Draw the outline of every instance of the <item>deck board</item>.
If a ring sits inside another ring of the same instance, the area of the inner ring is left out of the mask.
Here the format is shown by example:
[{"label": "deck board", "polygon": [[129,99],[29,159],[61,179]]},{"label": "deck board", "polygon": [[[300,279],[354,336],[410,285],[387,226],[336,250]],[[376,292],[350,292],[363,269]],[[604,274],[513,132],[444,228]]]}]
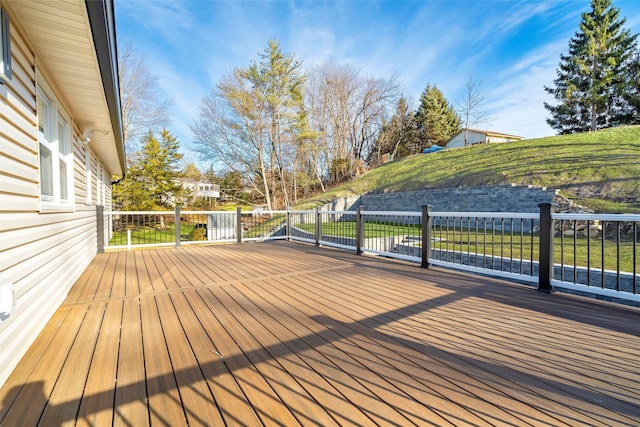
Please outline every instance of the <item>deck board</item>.
[{"label": "deck board", "polygon": [[[117,384],[115,392],[114,425],[127,425],[142,426],[149,425],[149,415],[147,407],[147,388],[144,367],[144,353],[139,300],[135,298],[124,299],[120,343],[117,354],[118,363],[117,368]],[[117,292],[116,296],[121,294]]]},{"label": "deck board", "polygon": [[[439,401],[437,405],[432,405],[434,411],[454,424],[458,424],[462,418],[475,424],[483,424],[487,422],[478,416],[474,421],[474,415],[461,402],[467,401],[472,394],[462,388],[456,387],[452,381],[441,378],[437,375],[430,376],[428,381],[421,381],[425,368],[432,369],[437,360],[431,360],[427,363],[423,363],[424,354],[416,352],[406,351],[405,347],[391,341],[359,324],[350,311],[333,310],[332,307],[322,307],[323,315],[319,315],[316,324],[313,329],[316,333],[323,333],[327,328],[338,334],[349,344],[340,346],[346,354],[353,353],[354,348],[360,351],[365,350],[365,355],[359,354],[358,359],[364,362],[381,364],[387,372],[391,366],[392,372],[387,375],[397,374],[393,381],[405,385],[413,385],[413,394],[429,391],[430,395],[422,397],[416,396],[420,401],[427,402]],[[317,300],[304,298],[300,296],[311,293],[298,293],[289,291],[292,296],[298,295],[296,305],[304,304],[317,305],[322,303]],[[478,401],[475,407],[485,413],[494,412],[496,408]],[[510,416],[498,410],[499,418],[506,421]],[[360,298],[356,303],[360,306],[367,303]],[[404,373],[405,378],[401,380],[398,373]],[[326,286],[322,292],[331,292]],[[469,383],[470,379],[465,378],[465,383]],[[419,380],[411,382],[411,377]],[[316,294],[316,299],[322,296]]]},{"label": "deck board", "polygon": [[[398,327],[391,328],[384,334],[372,334],[369,330],[369,326],[359,324],[349,317],[350,313],[348,309],[332,311],[328,306],[324,311],[330,314],[331,321],[326,321],[324,327],[333,325],[334,329],[340,328],[359,341],[359,345],[365,345],[375,354],[380,354],[380,349],[386,347],[393,353],[385,352],[383,357],[388,360],[394,360],[398,369],[410,369],[413,364],[418,364],[420,369],[431,374],[425,386],[433,389],[440,395],[444,396],[456,405],[474,412],[480,411],[479,417],[489,418],[492,422],[499,420],[506,422],[509,417],[505,412],[515,412],[513,416],[529,418],[535,413],[535,422],[544,421],[555,425],[557,421],[531,410],[516,413],[523,405],[497,390],[487,384],[487,372],[482,372],[481,381],[467,375],[475,366],[460,361],[456,364],[442,364],[440,360],[449,360],[449,355],[439,349],[441,339],[451,339],[451,335],[442,335],[435,332],[433,324],[420,324],[398,334]],[[409,345],[399,345],[408,333],[414,330],[429,331],[429,339],[425,339],[420,343],[406,343]],[[467,402],[480,396],[501,411],[490,410],[484,402],[474,402],[472,407],[467,407]],[[356,301],[358,306],[364,308],[368,307],[364,295]],[[459,351],[469,351],[463,341],[463,348],[447,348],[452,353]],[[473,322],[465,322],[465,328],[473,327]],[[397,343],[388,339],[395,336],[401,342]],[[403,358],[390,359],[394,353]],[[518,425],[523,421],[512,420]],[[458,417],[454,422],[460,422]],[[442,402],[438,407],[443,408]],[[500,378],[493,378],[494,382]],[[376,341],[368,343],[372,339]]]},{"label": "deck board", "polygon": [[74,425],[83,394],[87,376],[93,356],[95,352],[95,347],[99,331],[102,324],[104,312],[104,305],[100,304],[95,307],[87,307],[87,311],[70,350],[60,369],[60,373],[50,394],[42,418],[50,421],[52,425]]},{"label": "deck board", "polygon": [[[490,334],[486,333],[480,336],[480,345],[476,347],[478,331],[487,330],[474,322],[474,318],[468,319],[460,318],[460,312],[454,312],[441,320],[447,323],[447,330],[438,334],[438,325],[414,321],[408,316],[426,311],[418,306],[403,314],[403,324],[400,331],[387,325],[387,319],[381,318],[375,323],[370,323],[380,309],[366,311],[367,305],[362,302],[368,298],[366,293],[356,294],[351,290],[337,293],[345,302],[346,310],[351,311],[354,306],[365,316],[372,315],[367,320],[367,327],[388,330],[387,334],[402,339],[414,330],[423,330],[430,336],[422,342],[427,345],[416,346],[412,343],[408,344],[418,349],[423,354],[428,354],[437,359],[450,359],[449,355],[458,354],[462,363],[458,369],[463,372],[468,372],[474,369],[477,364],[464,363],[467,359],[472,362],[479,360],[492,360],[492,364],[481,364],[482,369],[475,369],[478,374],[488,378],[487,372],[493,373],[494,377],[489,379],[489,384],[502,384],[504,380],[516,386],[522,383],[537,386],[539,399],[550,391],[559,392],[555,389],[564,387],[563,377],[560,373],[563,366],[552,359],[547,360],[548,364],[543,365],[554,369],[550,370],[539,369],[540,358],[544,359],[545,352],[536,351],[535,358],[522,362],[523,353],[517,342],[517,333],[505,341],[497,341],[493,335],[493,327]],[[583,420],[589,422],[609,423],[612,415],[600,408],[593,412],[595,402],[588,402],[589,397],[588,391],[585,396],[586,402],[576,399],[576,404],[580,405],[579,410],[590,414],[593,418]],[[518,397],[528,400],[535,396],[535,387],[528,389],[526,395],[521,393]],[[542,381],[530,376],[532,372],[538,374],[539,378],[550,378],[552,381]],[[461,320],[460,327],[450,324],[453,317]],[[559,405],[565,406],[574,400],[562,400]],[[569,426],[576,415],[569,415]],[[441,340],[445,346],[440,351],[440,342],[434,340]],[[405,307],[411,307],[413,302],[407,301]],[[546,417],[534,420],[541,423]],[[499,318],[492,323],[499,326]],[[378,300],[374,303],[378,305],[385,303]],[[618,402],[610,401],[608,405],[614,405]],[[535,336],[528,343],[535,343]],[[330,288],[325,288],[323,292],[330,292]],[[345,294],[351,294],[351,298],[345,298]],[[488,394],[484,393],[481,397],[488,398]],[[477,356],[469,359],[468,354]],[[573,390],[565,388],[568,394]],[[530,401],[530,405],[534,406],[536,402]],[[449,380],[457,382],[455,377]],[[333,303],[332,307],[341,306]],[[380,317],[391,317],[386,314]],[[574,369],[581,369],[581,365]],[[505,349],[497,352],[496,349]],[[338,280],[334,277],[330,280]],[[371,281],[377,280],[372,277]]]},{"label": "deck board", "polygon": [[190,291],[180,295],[175,293],[171,296],[176,310],[180,315],[180,319],[183,325],[188,325],[188,334],[191,348],[210,389],[219,410],[226,424],[252,425],[260,425],[259,418],[246,398],[224,362],[214,342],[219,334],[208,335],[205,324],[210,316],[195,291]]},{"label": "deck board", "polygon": [[640,309],[566,295],[538,293],[532,287],[435,268],[426,271],[414,265],[288,242],[255,244],[203,246],[99,254],[92,262],[0,391],[0,425],[243,425],[605,425],[640,425]]},{"label": "deck board", "polygon": [[58,327],[52,332],[56,335],[49,340],[40,334],[38,340],[46,341],[46,348],[42,348],[42,344],[37,342],[32,347],[39,350],[34,354],[27,354],[24,359],[30,368],[25,369],[17,369],[16,379],[6,383],[2,390],[3,409],[5,400],[4,391],[7,387],[8,394],[12,394],[12,389],[19,389],[19,393],[14,400],[10,410],[0,422],[0,425],[16,426],[21,425],[37,425],[51,395],[78,332],[82,325],[87,311],[84,306],[75,306],[67,309],[63,308],[57,312],[63,317],[62,321],[52,319]]},{"label": "deck board", "polygon": [[145,338],[143,343],[145,358],[145,372],[147,379],[147,390],[149,397],[149,412],[152,425],[156,424],[165,425],[183,425],[186,421],[180,395],[174,375],[170,356],[167,351],[167,340],[164,334],[158,311],[155,297],[143,297],[141,301],[142,334]]},{"label": "deck board", "polygon": [[123,300],[116,300],[105,304],[105,308],[103,320],[98,336],[96,345],[79,409],[77,419],[77,426],[92,426],[111,425],[114,417],[114,406],[117,375],[117,353],[120,341],[120,325],[122,324],[123,306]]},{"label": "deck board", "polygon": [[106,270],[105,265],[108,261],[110,257],[99,257],[95,262],[91,263],[78,280],[79,283],[85,283],[85,286],[75,286],[69,291],[68,298],[79,301],[93,299],[93,296],[102,276]]},{"label": "deck board", "polygon": [[[360,336],[359,326],[352,323],[353,319],[349,319],[341,325],[339,321],[332,322],[331,328],[327,328],[327,322],[305,320],[301,327],[312,333],[327,337],[338,352],[342,352],[350,357],[364,368],[378,373],[382,378],[386,378],[389,384],[393,384],[418,402],[429,402],[414,412],[419,414],[431,411],[434,413],[433,419],[440,417],[454,425],[458,424],[461,420],[478,425],[488,424],[483,418],[478,417],[455,402],[455,396],[462,394],[457,400],[468,400],[468,393],[454,387],[448,382],[432,376],[427,382],[422,380],[425,371],[415,363],[424,355],[415,353],[403,358],[398,357],[399,346],[387,346],[385,342],[378,340],[373,336],[365,338]],[[309,304],[309,309],[320,302],[299,297],[292,303],[297,306],[301,304]],[[478,406],[489,412],[496,410],[493,406],[479,402]],[[283,294],[277,293],[273,288],[268,292],[262,292],[261,295],[268,295],[272,292],[275,297],[283,299]],[[508,421],[509,415],[500,411],[500,420]],[[432,420],[426,418],[413,421],[420,423],[425,423]],[[442,421],[438,420],[437,425],[441,425]],[[346,372],[353,372],[350,368]],[[410,418],[412,413],[407,414]],[[368,335],[372,334],[367,330]]]},{"label": "deck board", "polygon": [[[325,331],[318,333],[304,324],[300,316],[288,316],[279,320],[270,317],[268,313],[262,313],[266,315],[256,319],[257,324],[252,326],[252,330],[257,329],[261,337],[267,336],[271,333],[279,332],[272,342],[266,341],[261,344],[267,348],[278,347],[276,343],[283,343],[323,377],[349,401],[356,402],[359,407],[366,408],[373,407],[385,415],[384,419],[374,412],[368,413],[369,418],[377,423],[388,422],[403,425],[409,422],[424,422],[428,420],[415,415],[425,412],[425,406],[421,404],[419,398],[403,393],[397,385],[403,382],[411,382],[412,378],[400,378],[400,372],[393,372],[379,375],[364,362],[370,356],[368,352],[345,349],[345,345],[341,343],[342,337],[333,331],[329,332]],[[242,292],[233,292],[230,288],[225,288],[225,292],[234,294],[236,298],[245,300],[243,305],[251,311],[251,303]],[[348,409],[342,408],[344,418],[351,419]],[[389,406],[386,410],[380,410],[383,405]],[[258,305],[253,312],[254,314],[260,309]],[[264,325],[261,332],[259,325]]]},{"label": "deck board", "polygon": [[160,318],[164,332],[168,349],[180,395],[180,399],[183,404],[189,425],[221,425],[223,421],[214,399],[208,387],[206,379],[203,375],[198,362],[193,353],[180,321],[180,317],[171,301],[171,295],[165,294],[156,296]]},{"label": "deck board", "polygon": [[150,251],[146,253],[153,262],[148,264],[151,267],[155,266],[156,272],[150,273],[154,278],[153,287],[154,291],[157,292],[167,290],[179,289],[179,286],[172,274],[171,274],[164,260],[168,257],[162,257],[161,251]]},{"label": "deck board", "polygon": [[[122,264],[125,254],[121,252],[115,253],[107,253],[95,258],[93,263],[96,263],[100,258],[104,257],[108,258],[107,264],[98,284],[95,288],[95,292],[93,295],[93,300],[106,300],[112,296],[114,284],[119,283],[124,284],[124,268]],[[83,288],[88,287],[92,287],[93,283],[77,282],[74,286]],[[87,301],[91,300],[90,293],[80,300],[68,299],[70,301]]]}]

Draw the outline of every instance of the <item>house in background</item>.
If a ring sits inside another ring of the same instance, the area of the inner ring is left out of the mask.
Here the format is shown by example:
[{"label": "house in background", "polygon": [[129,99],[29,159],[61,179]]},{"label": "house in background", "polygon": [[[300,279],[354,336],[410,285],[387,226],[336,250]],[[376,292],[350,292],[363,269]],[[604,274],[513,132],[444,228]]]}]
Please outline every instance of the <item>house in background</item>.
[{"label": "house in background", "polygon": [[465,145],[465,130],[463,129],[450,139],[446,144],[446,148],[455,148],[481,143],[497,143],[519,141],[525,139],[522,137],[496,132],[483,130],[467,129],[467,142]]},{"label": "house in background", "polygon": [[179,178],[177,181],[183,189],[187,190],[191,198],[190,202],[194,202],[198,199],[204,199],[208,201],[216,200],[220,198],[220,185],[187,178]]},{"label": "house in background", "polygon": [[0,347],[0,385],[3,383],[96,254],[97,205],[111,206],[111,178],[125,175],[125,160],[120,105],[113,3],[109,0],[60,0],[49,2],[2,0],[0,6],[2,15],[0,81]]}]

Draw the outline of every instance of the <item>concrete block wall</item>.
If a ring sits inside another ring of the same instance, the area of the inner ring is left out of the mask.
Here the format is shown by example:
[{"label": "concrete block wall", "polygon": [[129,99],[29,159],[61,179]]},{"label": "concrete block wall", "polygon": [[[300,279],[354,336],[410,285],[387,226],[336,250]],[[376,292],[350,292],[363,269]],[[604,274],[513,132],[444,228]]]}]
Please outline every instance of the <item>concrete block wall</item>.
[{"label": "concrete block wall", "polygon": [[350,197],[345,197],[336,199],[329,203],[325,205],[320,207],[320,210],[325,211],[343,211],[356,210],[360,203],[361,196],[352,196]]},{"label": "concrete block wall", "polygon": [[552,203],[556,194],[555,190],[537,187],[501,185],[503,186],[471,187],[466,187],[447,189],[425,190],[406,192],[370,194],[364,195],[349,207],[349,209],[356,209],[359,205],[368,211],[420,211],[422,205],[431,205],[433,211],[474,212],[539,212],[538,205],[542,203]]}]

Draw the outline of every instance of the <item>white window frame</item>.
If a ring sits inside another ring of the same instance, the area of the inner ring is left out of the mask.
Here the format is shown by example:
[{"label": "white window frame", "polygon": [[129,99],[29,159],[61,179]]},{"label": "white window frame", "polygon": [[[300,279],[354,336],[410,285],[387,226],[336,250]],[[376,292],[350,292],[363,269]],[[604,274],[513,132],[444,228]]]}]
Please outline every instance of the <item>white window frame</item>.
[{"label": "white window frame", "polygon": [[10,21],[7,12],[0,6],[0,83],[4,80],[11,80],[12,76],[11,59],[10,34]]},{"label": "white window frame", "polygon": [[[40,117],[38,117],[38,155],[41,160],[42,147],[46,148],[51,154],[50,159],[50,173],[48,177],[43,176],[44,171],[41,166],[39,171],[40,187],[40,212],[57,211],[73,211],[75,207],[74,180],[74,160],[71,121],[68,115],[57,101],[52,92],[44,83],[40,82],[37,88],[38,105],[37,114],[42,115],[44,129],[40,132]],[[45,187],[45,180],[50,180],[50,194],[43,194]],[[41,111],[41,100],[46,106],[46,111]],[[66,177],[61,177],[61,169],[66,169]],[[62,190],[63,185],[66,191]]]},{"label": "white window frame", "polygon": [[[59,185],[60,189],[60,204],[73,206],[74,202],[74,183],[73,181],[74,177],[73,170],[74,166],[73,155],[73,145],[71,135],[71,126],[68,119],[66,118],[58,110],[57,119],[58,157],[59,175],[60,181]],[[62,167],[63,163],[65,167],[66,175],[64,184],[62,180]],[[63,147],[68,151],[63,153]]]}]

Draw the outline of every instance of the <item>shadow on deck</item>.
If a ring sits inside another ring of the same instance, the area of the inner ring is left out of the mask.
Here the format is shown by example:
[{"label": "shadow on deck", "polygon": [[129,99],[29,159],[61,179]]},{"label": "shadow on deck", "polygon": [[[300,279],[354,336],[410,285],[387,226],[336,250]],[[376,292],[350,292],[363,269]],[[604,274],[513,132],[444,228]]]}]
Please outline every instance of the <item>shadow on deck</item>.
[{"label": "shadow on deck", "polygon": [[98,254],[0,392],[0,425],[13,426],[77,424],[82,425],[361,425],[636,425],[640,423],[640,330],[640,310],[558,294],[550,295],[504,281],[438,269],[426,270],[411,265],[293,243],[277,242]]}]

